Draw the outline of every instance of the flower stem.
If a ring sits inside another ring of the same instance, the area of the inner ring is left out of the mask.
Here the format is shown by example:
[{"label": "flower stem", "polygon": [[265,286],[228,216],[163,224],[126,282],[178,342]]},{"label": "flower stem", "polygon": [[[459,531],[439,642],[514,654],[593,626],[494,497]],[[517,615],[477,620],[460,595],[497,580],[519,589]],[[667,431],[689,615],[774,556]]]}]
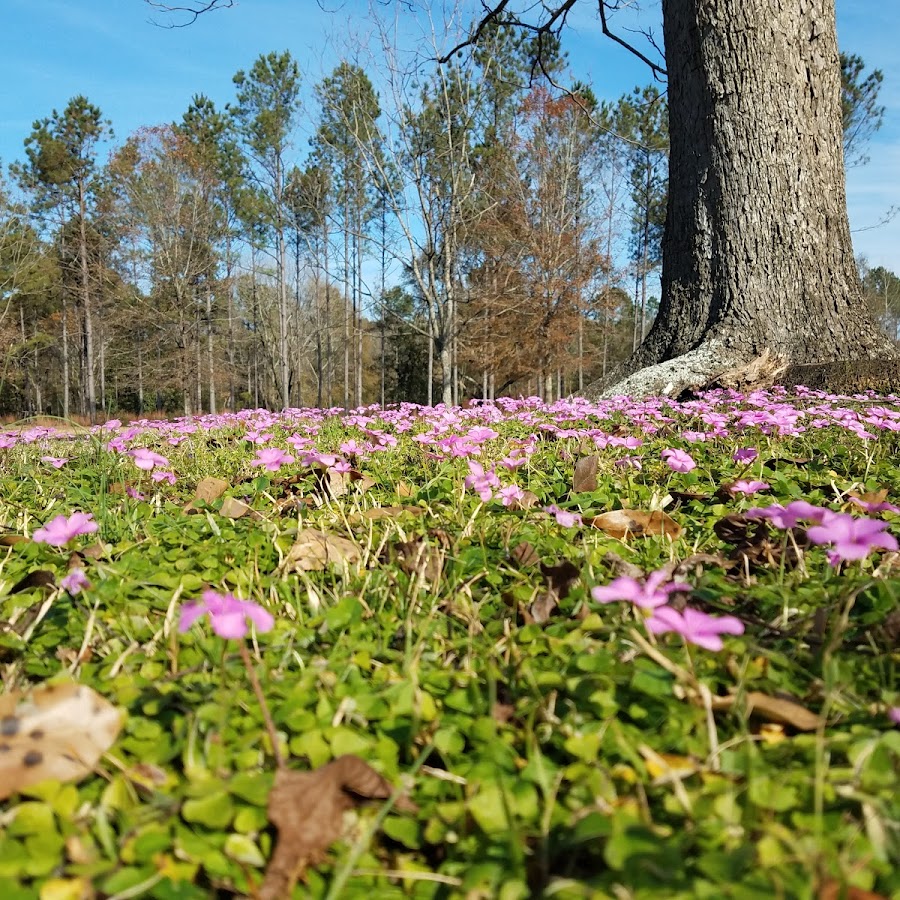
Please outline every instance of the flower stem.
[{"label": "flower stem", "polygon": [[285,762],[280,750],[277,732],[266,700],[245,643],[242,639],[239,643],[240,652],[252,686],[261,709],[264,721],[272,746],[273,755],[277,768],[281,769],[285,767]]}]

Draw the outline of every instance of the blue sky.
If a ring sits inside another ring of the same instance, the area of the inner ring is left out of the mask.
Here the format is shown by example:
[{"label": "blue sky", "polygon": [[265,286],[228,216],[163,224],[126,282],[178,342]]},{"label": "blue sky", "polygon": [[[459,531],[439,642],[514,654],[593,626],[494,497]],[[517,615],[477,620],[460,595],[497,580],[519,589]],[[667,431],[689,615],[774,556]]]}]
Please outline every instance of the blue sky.
[{"label": "blue sky", "polygon": [[[239,68],[248,68],[260,53],[289,49],[300,62],[308,89],[334,66],[347,39],[372,35],[367,0],[238,0],[236,7],[203,17],[188,29],[159,28],[151,24],[152,10],[141,0],[3,0],[2,30],[0,34],[0,80],[5,86],[0,103],[0,158],[4,166],[23,155],[23,142],[34,120],[62,108],[73,94],[85,94],[111,120],[119,141],[141,126],[178,120],[195,93],[205,93],[222,106],[233,98],[232,77]],[[884,126],[871,143],[868,166],[851,169],[848,176],[848,202],[856,252],[865,254],[872,265],[884,265],[900,274],[900,215],[877,228],[892,206],[900,207],[900,35],[900,2],[896,0],[837,0],[839,39],[842,49],[862,55],[868,66],[882,68],[885,78],[880,99],[887,108]],[[644,64],[603,38],[590,3],[577,5],[565,44],[574,76],[592,82],[599,97],[611,100],[651,79]],[[657,4],[646,2],[642,22],[659,33]],[[619,20],[624,29],[632,22]]]}]

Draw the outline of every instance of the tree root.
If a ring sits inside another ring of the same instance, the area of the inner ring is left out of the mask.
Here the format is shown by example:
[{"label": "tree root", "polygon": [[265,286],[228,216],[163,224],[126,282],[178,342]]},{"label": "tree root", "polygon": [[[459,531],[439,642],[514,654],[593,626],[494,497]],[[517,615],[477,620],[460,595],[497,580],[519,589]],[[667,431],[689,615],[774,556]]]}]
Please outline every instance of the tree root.
[{"label": "tree root", "polygon": [[743,357],[734,348],[728,347],[721,341],[713,340],[677,357],[645,367],[610,382],[590,385],[584,394],[590,399],[607,399],[617,396],[636,398],[662,396],[678,399],[688,398],[700,391],[725,388],[746,392],[779,384],[789,388],[802,386],[834,393],[853,394],[868,390],[884,393],[900,393],[900,359],[886,356],[871,359],[837,360],[811,364],[791,364],[767,349],[757,357]]}]

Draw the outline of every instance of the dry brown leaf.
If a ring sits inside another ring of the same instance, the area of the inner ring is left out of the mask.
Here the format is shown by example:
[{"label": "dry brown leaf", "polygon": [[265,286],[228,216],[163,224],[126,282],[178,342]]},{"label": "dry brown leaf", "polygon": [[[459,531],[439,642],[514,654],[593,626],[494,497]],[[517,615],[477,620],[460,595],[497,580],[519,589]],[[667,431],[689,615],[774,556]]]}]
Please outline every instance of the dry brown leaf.
[{"label": "dry brown leaf", "polygon": [[249,514],[254,518],[259,518],[259,514],[254,512],[249,505],[239,499],[231,497],[225,497],[222,502],[219,514],[227,518],[233,519],[237,519]]},{"label": "dry brown leaf", "polygon": [[623,539],[627,537],[664,535],[674,540],[681,534],[681,526],[664,512],[658,510],[650,511],[619,509],[598,515],[589,521],[590,525],[617,539]]},{"label": "dry brown leaf", "polygon": [[508,507],[511,510],[526,510],[538,505],[540,501],[538,496],[529,490],[525,490],[520,498],[512,500]]},{"label": "dry brown leaf", "polygon": [[510,558],[518,565],[522,567],[527,567],[535,565],[540,562],[540,558],[532,545],[527,541],[522,541],[513,548],[510,552]]},{"label": "dry brown leaf", "polygon": [[358,490],[363,491],[367,491],[377,483],[374,479],[367,475],[352,468],[347,474],[351,482],[355,484]]},{"label": "dry brown leaf", "polygon": [[[344,812],[367,800],[387,799],[394,793],[392,785],[357,755],[345,755],[312,772],[301,772],[279,769],[268,799],[268,818],[278,830],[278,839],[263,882],[256,896],[260,900],[282,900],[291,896],[297,880],[302,878],[307,867],[322,862],[328,847],[341,835]],[[416,805],[401,795],[396,801],[395,808],[404,812],[417,812]]]},{"label": "dry brown leaf", "polygon": [[498,701],[493,704],[491,712],[491,717],[499,723],[504,724],[508,722],[513,718],[515,711],[514,705],[509,703],[503,703]]},{"label": "dry brown leaf", "polygon": [[530,605],[527,611],[528,615],[524,617],[526,624],[536,623],[537,624],[545,624],[550,618],[552,614],[558,605],[558,598],[553,591],[547,590],[539,593]]},{"label": "dry brown leaf", "polygon": [[418,506],[406,505],[401,506],[396,506],[374,507],[359,514],[359,518],[374,520],[388,518],[396,518],[405,513],[413,515],[422,515],[427,511],[423,508]]},{"label": "dry brown leaf", "polygon": [[26,542],[29,540],[25,536],[16,534],[4,534],[0,536],[0,546],[10,547],[20,543]]},{"label": "dry brown leaf", "polygon": [[277,570],[277,574],[283,575],[303,571],[322,571],[330,564],[357,564],[361,558],[359,548],[351,541],[343,537],[327,533],[311,528],[299,530],[296,540]]},{"label": "dry brown leaf", "polygon": [[206,477],[199,482],[196,488],[194,497],[184,508],[184,512],[190,514],[199,511],[198,503],[203,502],[209,504],[220,497],[229,487],[229,482],[223,479],[212,477]]},{"label": "dry brown leaf", "polygon": [[540,569],[547,582],[548,589],[554,593],[560,599],[566,599],[571,587],[580,578],[580,569],[570,561],[566,560],[559,564],[551,565],[541,564]]},{"label": "dry brown leaf", "polygon": [[890,900],[886,896],[857,887],[844,885],[834,879],[829,879],[820,885],[817,895],[817,900]]},{"label": "dry brown leaf", "polygon": [[609,550],[603,556],[602,561],[610,567],[614,576],[619,577],[623,576],[635,579],[643,578],[644,572],[640,567],[621,558],[615,551]]},{"label": "dry brown leaf", "polygon": [[54,573],[47,570],[36,570],[31,572],[18,581],[10,590],[8,594],[13,594],[37,588],[48,588],[52,590],[56,587],[56,581]]},{"label": "dry brown leaf", "polygon": [[[792,700],[771,696],[761,692],[751,691],[740,698],[748,714],[756,716],[767,721],[790,726],[798,731],[814,731],[822,724],[821,717]],[[732,708],[738,701],[740,695],[730,695],[723,697],[712,697],[712,706],[713,710],[726,710]]]},{"label": "dry brown leaf", "polygon": [[392,549],[394,557],[399,567],[410,576],[420,575],[423,580],[433,585],[439,580],[443,568],[444,554],[441,549],[430,544],[422,536],[410,540],[395,543]]},{"label": "dry brown leaf", "polygon": [[122,724],[119,710],[87,686],[72,683],[38,686],[26,693],[16,691],[0,695],[0,800],[26,787],[51,779],[63,781],[79,780],[90,774],[100,757],[115,741]]},{"label": "dry brown leaf", "polygon": [[574,469],[573,486],[573,492],[578,493],[595,491],[597,487],[597,475],[599,460],[599,456],[595,454],[581,458],[577,461]]},{"label": "dry brown leaf", "polygon": [[414,496],[415,492],[407,483],[402,481],[397,483],[396,488],[396,495],[401,498],[408,498]]},{"label": "dry brown leaf", "polygon": [[540,564],[540,569],[546,581],[546,589],[538,592],[527,610],[523,610],[523,617],[527,625],[532,623],[545,624],[559,605],[559,601],[566,598],[572,585],[580,578],[580,571],[572,562],[564,561],[557,565]]}]

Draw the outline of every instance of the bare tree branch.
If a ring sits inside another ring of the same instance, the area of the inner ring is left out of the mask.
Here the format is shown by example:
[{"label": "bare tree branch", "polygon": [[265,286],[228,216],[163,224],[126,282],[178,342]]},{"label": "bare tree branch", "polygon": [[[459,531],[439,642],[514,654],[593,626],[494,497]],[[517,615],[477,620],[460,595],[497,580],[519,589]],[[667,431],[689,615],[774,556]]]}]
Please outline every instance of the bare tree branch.
[{"label": "bare tree branch", "polygon": [[603,34],[630,52],[650,67],[655,77],[659,79],[667,76],[666,70],[649,59],[646,55],[617,35],[610,31],[607,20],[604,0],[598,0],[598,8]]},{"label": "bare tree branch", "polygon": [[[503,0],[491,6],[482,0],[482,7],[485,12],[468,37],[459,43],[437,61],[446,63],[462,50],[477,44],[485,29],[491,24],[522,29],[531,32],[537,37],[539,49],[542,36],[550,34],[559,36],[569,13],[578,0],[567,0],[553,10],[542,4],[549,15],[544,22],[532,23],[524,21],[520,16],[514,14],[503,16],[510,0]],[[666,70],[624,39],[610,30],[607,19],[607,8],[604,0],[598,0],[598,10],[603,34],[627,50],[649,66],[655,78],[662,79],[667,75]],[[546,76],[540,52],[535,61],[535,65]],[[652,45],[657,49],[655,42],[651,41]]]},{"label": "bare tree branch", "polygon": [[161,23],[151,18],[151,22],[159,27],[170,28],[180,28],[192,25],[202,14],[219,9],[225,9],[234,7],[236,0],[189,0],[188,5],[174,5],[156,0],[144,0],[153,9],[164,14],[183,14],[187,17],[186,21]]}]

